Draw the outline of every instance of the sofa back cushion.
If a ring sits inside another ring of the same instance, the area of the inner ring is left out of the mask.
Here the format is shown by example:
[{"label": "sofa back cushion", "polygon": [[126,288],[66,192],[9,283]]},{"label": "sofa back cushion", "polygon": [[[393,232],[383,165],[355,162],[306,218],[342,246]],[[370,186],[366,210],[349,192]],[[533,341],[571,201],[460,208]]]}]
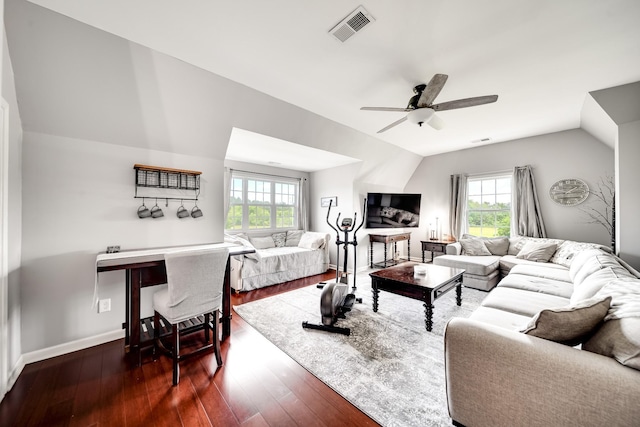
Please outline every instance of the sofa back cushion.
[{"label": "sofa back cushion", "polygon": [[578,255],[570,267],[570,276],[575,286],[579,286],[585,279],[594,273],[604,268],[611,267],[618,277],[628,277],[632,275],[619,263],[614,255],[606,253],[598,249],[592,249]]},{"label": "sofa back cushion", "polygon": [[589,340],[583,344],[583,349],[614,358],[623,365],[640,370],[640,279],[633,277],[610,280],[593,298],[612,297],[611,305],[605,318],[605,322]]},{"label": "sofa back cushion", "polygon": [[509,237],[483,237],[475,236],[468,234],[464,234],[461,239],[461,241],[464,239],[476,239],[482,241],[484,245],[491,255],[495,255],[502,256],[507,255],[508,250],[509,246]]}]

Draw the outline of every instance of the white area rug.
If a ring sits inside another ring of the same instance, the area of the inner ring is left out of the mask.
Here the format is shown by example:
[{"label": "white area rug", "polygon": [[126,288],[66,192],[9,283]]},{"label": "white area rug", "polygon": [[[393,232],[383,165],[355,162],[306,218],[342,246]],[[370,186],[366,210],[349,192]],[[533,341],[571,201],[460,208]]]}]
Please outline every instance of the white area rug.
[{"label": "white area rug", "polygon": [[372,309],[372,293],[368,274],[359,274],[357,296],[363,298],[363,304],[356,304],[345,320],[340,320],[336,325],[352,328],[349,336],[302,328],[302,321],[320,323],[320,290],[315,285],[272,297],[234,307],[237,313],[257,330],[301,365],[380,424],[386,426],[452,426],[448,415],[445,390],[443,332],[447,321],[454,317],[468,317],[488,293],[463,287],[461,308],[456,305],[454,289],[435,301],[433,332],[425,330],[423,302],[380,291],[379,310],[376,314]]}]

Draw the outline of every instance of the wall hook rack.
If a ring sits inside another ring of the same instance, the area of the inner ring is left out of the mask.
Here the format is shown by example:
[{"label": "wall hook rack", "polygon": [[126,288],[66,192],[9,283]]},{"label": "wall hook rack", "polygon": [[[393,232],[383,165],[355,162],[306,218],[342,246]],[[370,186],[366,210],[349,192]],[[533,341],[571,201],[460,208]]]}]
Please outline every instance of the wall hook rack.
[{"label": "wall hook rack", "polygon": [[[167,207],[170,200],[193,201],[197,203],[200,190],[200,176],[203,172],[190,170],[169,168],[139,164],[134,164],[133,168],[135,171],[135,191],[134,198],[164,200]],[[151,188],[173,190],[189,190],[193,191],[193,197],[176,196],[162,195],[155,196],[137,194],[140,188]]]}]

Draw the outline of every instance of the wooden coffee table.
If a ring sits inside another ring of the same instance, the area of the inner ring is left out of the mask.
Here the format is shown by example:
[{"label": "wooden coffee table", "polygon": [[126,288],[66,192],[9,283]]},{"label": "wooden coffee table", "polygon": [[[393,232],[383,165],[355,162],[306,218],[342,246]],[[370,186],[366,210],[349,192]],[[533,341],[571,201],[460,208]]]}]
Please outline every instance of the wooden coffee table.
[{"label": "wooden coffee table", "polygon": [[465,270],[429,264],[423,264],[427,270],[426,275],[414,275],[414,266],[419,263],[411,262],[406,262],[401,264],[371,273],[373,300],[373,311],[378,312],[378,298],[380,290],[382,290],[424,302],[425,312],[425,325],[427,331],[431,331],[433,324],[433,304],[436,299],[456,287],[456,302],[459,307],[462,301],[461,297],[463,276]]}]

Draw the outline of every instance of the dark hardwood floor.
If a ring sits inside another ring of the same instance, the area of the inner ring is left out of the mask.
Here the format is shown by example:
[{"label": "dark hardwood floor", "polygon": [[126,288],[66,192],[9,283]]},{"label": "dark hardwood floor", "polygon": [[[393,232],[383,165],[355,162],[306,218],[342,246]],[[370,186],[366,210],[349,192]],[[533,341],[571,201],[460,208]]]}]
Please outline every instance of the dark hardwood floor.
[{"label": "dark hardwood floor", "polygon": [[[171,363],[166,356],[154,362],[146,353],[141,367],[137,367],[124,351],[123,339],[32,364],[26,366],[13,387],[0,404],[0,426],[254,426],[378,426],[375,422],[308,372],[242,320],[239,315],[233,315],[231,337],[222,344],[223,366],[216,371],[215,355],[208,354],[190,359],[181,364],[180,384],[176,387],[171,387],[172,375]],[[232,304],[236,305],[306,286],[335,277],[335,271],[317,276],[232,296]]]}]

